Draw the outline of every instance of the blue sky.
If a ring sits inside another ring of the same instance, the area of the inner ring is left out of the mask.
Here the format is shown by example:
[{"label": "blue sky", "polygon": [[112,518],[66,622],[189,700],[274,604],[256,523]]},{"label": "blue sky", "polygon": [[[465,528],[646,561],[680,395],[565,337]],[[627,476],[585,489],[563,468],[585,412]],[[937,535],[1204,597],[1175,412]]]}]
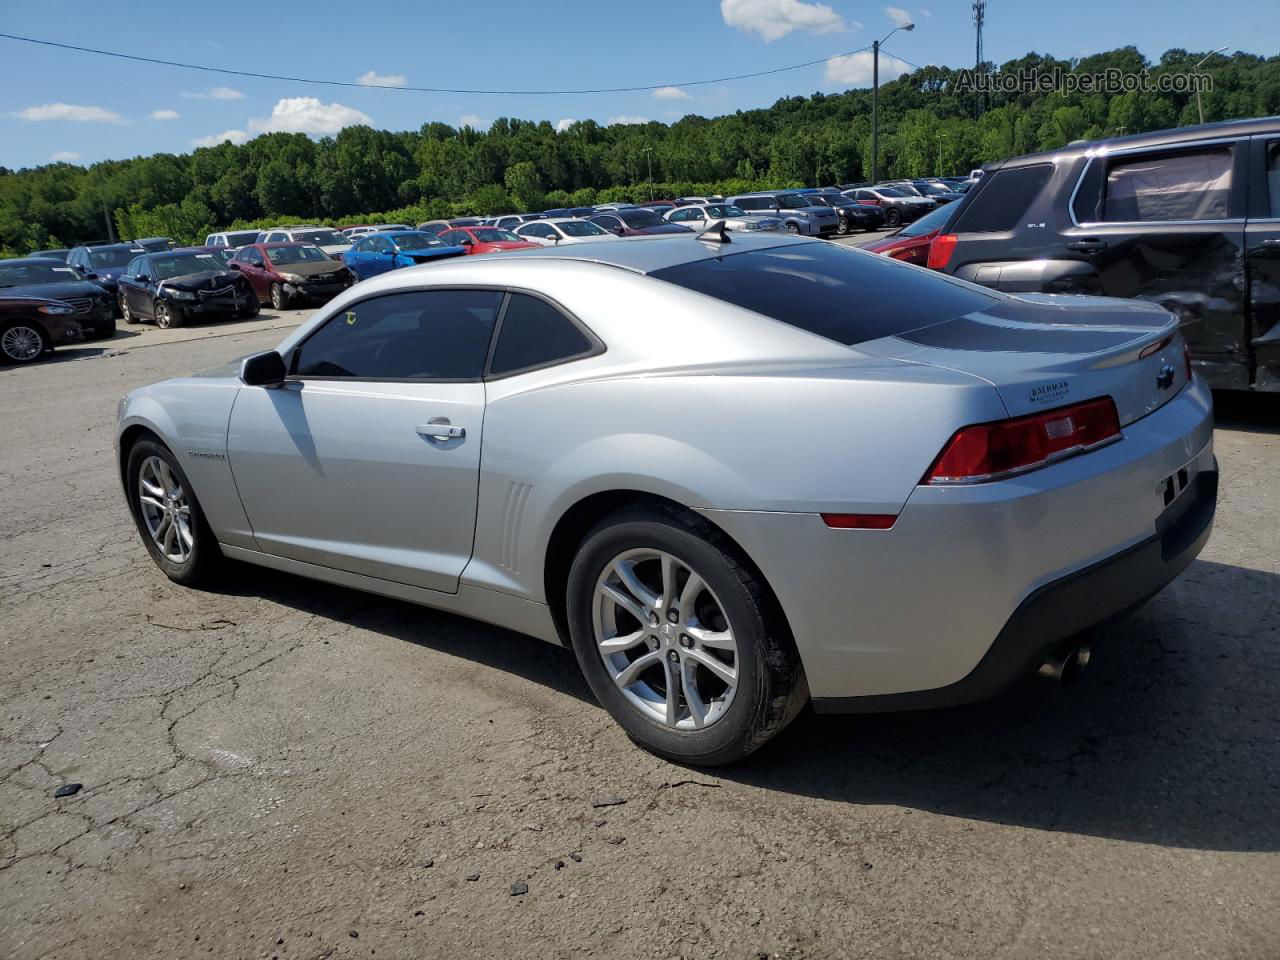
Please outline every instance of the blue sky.
[{"label": "blue sky", "polygon": [[[603,123],[647,118],[668,122],[688,113],[714,115],[768,105],[780,97],[869,85],[866,55],[826,64],[826,58],[869,45],[906,17],[918,24],[912,33],[897,32],[884,49],[915,64],[971,65],[974,43],[969,0],[896,0],[895,5],[849,0],[646,0],[632,4],[603,0],[498,0],[407,4],[310,2],[284,5],[131,1],[126,3],[0,0],[0,31],[166,59],[263,72],[385,84],[522,89],[550,89],[669,84],[761,70],[822,58],[824,63],[769,77],[645,93],[544,96],[445,95],[377,87],[340,88],[222,76],[54,50],[0,39],[6,82],[0,85],[0,165],[16,168],[62,159],[83,163],[157,152],[186,152],[211,137],[243,138],[273,128],[323,134],[357,121],[388,129],[414,129],[431,120],[485,127],[500,115],[555,122],[591,118]],[[1206,50],[1221,46],[1272,56],[1280,45],[1280,4],[1272,0],[1238,0],[1212,8],[1185,0],[1151,2],[990,0],[985,38],[987,59],[1002,62],[1032,50],[1070,58],[1131,43],[1153,58],[1172,46]],[[893,65],[882,59],[882,77]]]}]

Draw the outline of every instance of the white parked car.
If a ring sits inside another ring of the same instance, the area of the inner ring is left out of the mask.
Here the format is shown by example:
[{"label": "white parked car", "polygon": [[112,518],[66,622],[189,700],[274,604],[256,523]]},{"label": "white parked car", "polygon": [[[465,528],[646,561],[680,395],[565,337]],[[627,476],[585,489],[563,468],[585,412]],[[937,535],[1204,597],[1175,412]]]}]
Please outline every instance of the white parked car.
[{"label": "white parked car", "polygon": [[274,228],[260,232],[257,242],[263,243],[286,242],[301,242],[314,244],[331,257],[338,259],[352,248],[352,239],[331,228],[315,226],[295,226]]},{"label": "white parked car", "polygon": [[260,233],[258,229],[227,231],[206,235],[205,246],[234,250],[246,245],[255,243]]},{"label": "white parked car", "polygon": [[558,218],[533,221],[517,227],[513,232],[522,239],[548,246],[599,241],[617,241],[621,238],[588,221],[574,218]]}]

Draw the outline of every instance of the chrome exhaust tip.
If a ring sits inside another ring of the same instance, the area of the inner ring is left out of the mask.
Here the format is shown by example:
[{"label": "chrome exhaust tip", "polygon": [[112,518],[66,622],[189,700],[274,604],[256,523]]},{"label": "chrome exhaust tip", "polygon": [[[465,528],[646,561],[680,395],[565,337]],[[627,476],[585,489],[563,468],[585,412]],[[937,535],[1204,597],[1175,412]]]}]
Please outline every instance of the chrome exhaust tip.
[{"label": "chrome exhaust tip", "polygon": [[1073,648],[1069,648],[1042,664],[1037,673],[1042,677],[1056,681],[1062,684],[1069,684],[1076,680],[1089,662],[1091,653],[1089,646],[1081,645]]}]

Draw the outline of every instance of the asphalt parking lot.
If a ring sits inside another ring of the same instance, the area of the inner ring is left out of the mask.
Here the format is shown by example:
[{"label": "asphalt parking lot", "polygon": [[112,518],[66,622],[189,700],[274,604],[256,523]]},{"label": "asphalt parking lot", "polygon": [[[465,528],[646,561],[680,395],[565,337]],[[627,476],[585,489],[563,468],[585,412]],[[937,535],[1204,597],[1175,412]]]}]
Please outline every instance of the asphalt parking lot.
[{"label": "asphalt parking lot", "polygon": [[[1217,442],[1223,480],[1216,531],[1198,562],[1136,615],[1094,637],[1094,662],[1079,685],[1062,689],[1034,683],[999,702],[933,713],[855,718],[805,718],[745,764],[713,773],[676,767],[637,750],[591,698],[569,652],[456,617],[258,569],[239,569],[218,592],[186,591],[161,576],[138,541],[119,492],[111,446],[116,400],[132,387],[273,346],[302,314],[265,314],[255,321],[171,330],[126,327],[114,341],[59,352],[54,362],[0,370],[0,466],[6,501],[0,516],[0,957],[56,957],[786,957],[1277,957],[1280,935],[1280,396],[1222,397]],[[73,797],[53,796],[68,781],[84,785]]]}]

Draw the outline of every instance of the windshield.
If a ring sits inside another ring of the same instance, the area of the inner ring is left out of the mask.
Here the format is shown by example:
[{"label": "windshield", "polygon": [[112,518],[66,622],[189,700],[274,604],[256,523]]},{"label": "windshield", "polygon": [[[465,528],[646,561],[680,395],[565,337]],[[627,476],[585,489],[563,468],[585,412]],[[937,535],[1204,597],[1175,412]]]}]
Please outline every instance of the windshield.
[{"label": "windshield", "polygon": [[803,195],[795,194],[784,194],[777,198],[779,205],[783,208],[802,208],[810,205],[806,200]]},{"label": "windshield", "polygon": [[435,235],[424,232],[408,232],[395,235],[392,239],[396,246],[405,250],[413,250],[446,245]]},{"label": "windshield", "polygon": [[575,237],[602,236],[608,235],[606,231],[594,224],[587,221],[570,221],[557,224],[554,226],[566,236]]},{"label": "windshield", "polygon": [[328,245],[350,245],[350,239],[333,230],[305,230],[292,232],[293,238],[298,241]]},{"label": "windshield", "polygon": [[730,204],[710,204],[704,208],[707,214],[711,218],[727,218],[742,217],[747,215],[746,211],[736,205]]},{"label": "windshield", "polygon": [[952,192],[950,189],[940,184],[930,183],[922,184],[920,188],[925,194],[948,194]]},{"label": "windshield", "polygon": [[521,242],[521,238],[507,230],[498,228],[475,228],[470,232],[478,243]]},{"label": "windshield", "polygon": [[315,262],[331,260],[331,258],[316,246],[294,246],[289,247],[270,247],[265,250],[271,263],[276,264],[287,264],[303,262]]},{"label": "windshield", "polygon": [[902,198],[908,195],[907,194],[896,188],[876,188],[876,191],[881,197]]},{"label": "windshield", "polygon": [[658,212],[650,209],[629,209],[614,212],[616,216],[620,218],[629,228],[644,228],[656,226],[664,222]]},{"label": "windshield", "polygon": [[924,236],[942,227],[954,210],[955,204],[942,204],[912,223],[901,228],[895,235],[913,237]]},{"label": "windshield", "polygon": [[894,187],[907,196],[920,197],[924,195],[921,192],[911,185],[901,184]]},{"label": "windshield", "polygon": [[830,206],[831,204],[829,200],[825,197],[817,195],[806,195],[805,198],[811,206]]},{"label": "windshield", "polygon": [[156,280],[163,280],[202,272],[223,270],[224,261],[211,253],[199,253],[174,256],[157,256],[150,259]]},{"label": "windshield", "polygon": [[83,279],[73,267],[33,262],[12,262],[0,264],[0,287],[9,287],[29,284],[77,281]]},{"label": "windshield", "polygon": [[145,252],[142,248],[101,248],[89,250],[89,258],[91,267],[98,268],[124,267],[136,256],[140,253]]}]

